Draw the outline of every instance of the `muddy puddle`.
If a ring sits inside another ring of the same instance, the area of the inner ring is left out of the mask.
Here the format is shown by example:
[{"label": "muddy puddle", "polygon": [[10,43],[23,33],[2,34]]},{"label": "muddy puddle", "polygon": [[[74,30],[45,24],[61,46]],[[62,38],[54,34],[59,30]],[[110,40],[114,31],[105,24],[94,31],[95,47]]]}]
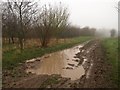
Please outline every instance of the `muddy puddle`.
[{"label": "muddy puddle", "polygon": [[61,51],[45,55],[42,57],[33,59],[26,61],[27,68],[26,72],[29,73],[34,73],[38,75],[43,74],[49,74],[47,75],[56,74],[60,74],[62,77],[71,78],[71,80],[76,80],[80,78],[81,76],[85,74],[85,71],[82,65],[78,66],[79,60],[80,60],[79,58],[75,58],[76,54],[80,52],[80,50],[78,50],[84,46],[84,44],[82,44],[77,46],[76,46],[69,49],[68,49]]}]

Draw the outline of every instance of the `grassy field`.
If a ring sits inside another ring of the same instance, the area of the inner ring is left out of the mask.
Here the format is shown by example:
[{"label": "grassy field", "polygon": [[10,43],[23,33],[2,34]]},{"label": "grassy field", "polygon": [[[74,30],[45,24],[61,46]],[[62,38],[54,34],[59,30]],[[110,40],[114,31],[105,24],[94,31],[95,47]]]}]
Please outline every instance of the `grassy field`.
[{"label": "grassy field", "polygon": [[[3,69],[12,69],[20,63],[24,62],[26,60],[31,59],[37,57],[39,57],[45,54],[61,50],[68,48],[69,48],[75,45],[86,41],[92,39],[92,37],[79,37],[75,38],[69,39],[69,41],[61,43],[58,43],[50,46],[46,48],[35,48],[37,47],[29,48],[25,48],[22,53],[21,53],[19,49],[15,48],[17,49],[14,49],[3,51],[3,60],[2,58],[3,62]],[[4,45],[6,46],[2,45],[4,46],[3,49],[8,47],[11,48],[12,48],[12,45],[8,46],[10,45]]]},{"label": "grassy field", "polygon": [[107,58],[108,60],[108,64],[109,62],[112,66],[112,72],[109,77],[109,78],[113,80],[114,83],[118,84],[119,81],[120,83],[120,81],[118,77],[118,64],[120,61],[118,61],[118,39],[116,38],[108,38],[103,40],[103,45],[106,51]]}]

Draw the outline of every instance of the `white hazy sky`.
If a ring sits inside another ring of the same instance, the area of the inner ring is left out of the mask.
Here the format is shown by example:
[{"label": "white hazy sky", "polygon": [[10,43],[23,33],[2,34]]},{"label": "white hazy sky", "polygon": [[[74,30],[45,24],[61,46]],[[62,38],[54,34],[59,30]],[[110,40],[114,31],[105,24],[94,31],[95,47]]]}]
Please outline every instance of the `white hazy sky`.
[{"label": "white hazy sky", "polygon": [[[118,1],[120,1],[120,0],[35,0],[35,1],[40,2],[40,6],[42,4],[52,3],[50,4],[59,4],[59,2],[63,2],[61,3],[66,6],[67,7],[68,7],[70,13],[70,17],[69,20],[71,23],[71,24],[82,27],[87,26],[98,28],[112,29],[113,28],[118,29],[118,12],[116,8],[114,7],[117,7],[118,3]],[[1,0],[3,1],[5,0]]]},{"label": "white hazy sky", "polygon": [[62,2],[62,4],[68,7],[70,14],[70,16],[69,21],[74,25],[80,26],[81,27],[88,26],[98,28],[104,28],[109,29],[113,28],[118,29],[118,13],[116,8],[114,7],[117,7],[118,3],[119,0],[40,0],[40,3],[44,4],[45,3],[50,3],[55,4],[56,2],[56,4],[60,2]]}]

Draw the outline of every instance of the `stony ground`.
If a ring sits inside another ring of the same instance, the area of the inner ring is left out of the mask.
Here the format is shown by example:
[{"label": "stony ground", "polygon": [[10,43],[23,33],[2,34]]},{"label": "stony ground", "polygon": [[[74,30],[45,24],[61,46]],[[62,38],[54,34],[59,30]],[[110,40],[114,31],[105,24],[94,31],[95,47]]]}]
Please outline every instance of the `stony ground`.
[{"label": "stony ground", "polygon": [[[80,58],[79,64],[77,65],[83,65],[83,66],[85,70],[85,75],[83,75],[80,79],[73,81],[69,79],[71,78],[63,78],[59,75],[38,75],[30,74],[32,73],[26,74],[25,71],[26,67],[24,63],[17,67],[13,70],[9,71],[7,70],[3,70],[3,87],[6,88],[14,87],[17,88],[114,88],[117,86],[115,85],[114,85],[107,75],[111,72],[111,65],[106,62],[105,53],[104,49],[101,44],[100,40],[93,40],[88,43],[82,48],[80,49],[81,51],[80,53],[76,54],[76,58]],[[85,59],[85,58],[87,58],[86,62]],[[109,83],[108,81],[109,79]]]}]

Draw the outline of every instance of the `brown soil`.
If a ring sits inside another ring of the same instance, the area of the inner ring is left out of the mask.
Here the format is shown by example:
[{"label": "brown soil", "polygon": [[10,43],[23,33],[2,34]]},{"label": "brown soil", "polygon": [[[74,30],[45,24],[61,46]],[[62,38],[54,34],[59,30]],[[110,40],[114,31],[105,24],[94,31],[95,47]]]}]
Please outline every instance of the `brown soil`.
[{"label": "brown soil", "polygon": [[[7,70],[3,70],[3,87],[6,88],[11,88],[9,87],[18,88],[114,88],[116,87],[112,82],[110,79],[108,83],[108,81],[107,76],[111,69],[111,65],[107,63],[106,62],[105,53],[103,48],[100,42],[100,40],[93,40],[88,43],[82,48],[80,49],[81,51],[80,53],[76,54],[76,58],[80,58],[80,60],[78,66],[82,64],[85,70],[85,75],[84,75],[79,79],[74,81],[69,78],[64,78],[59,75],[37,75],[29,73],[30,74],[25,73],[26,66],[24,65],[26,64],[22,64],[18,67],[17,67],[13,70],[9,71]],[[84,60],[87,59],[86,61]]]},{"label": "brown soil", "polygon": [[[86,69],[86,74],[81,77],[78,81],[71,85],[71,87],[84,88],[117,88],[117,86],[113,84],[112,80],[110,80],[109,79],[108,75],[111,71],[111,65],[106,62],[107,59],[105,57],[105,53],[104,49],[101,44],[99,40],[95,40],[97,41],[93,41],[93,44],[92,42],[90,46],[89,45],[88,43],[84,48],[85,50],[84,54],[83,52],[81,56],[81,54],[78,54],[78,56],[80,59],[82,55],[87,57],[88,59],[84,65],[85,71]],[[90,49],[89,47],[90,47],[92,48]],[[89,49],[89,52],[86,51],[88,51]],[[107,81],[109,80],[109,82]]]}]

